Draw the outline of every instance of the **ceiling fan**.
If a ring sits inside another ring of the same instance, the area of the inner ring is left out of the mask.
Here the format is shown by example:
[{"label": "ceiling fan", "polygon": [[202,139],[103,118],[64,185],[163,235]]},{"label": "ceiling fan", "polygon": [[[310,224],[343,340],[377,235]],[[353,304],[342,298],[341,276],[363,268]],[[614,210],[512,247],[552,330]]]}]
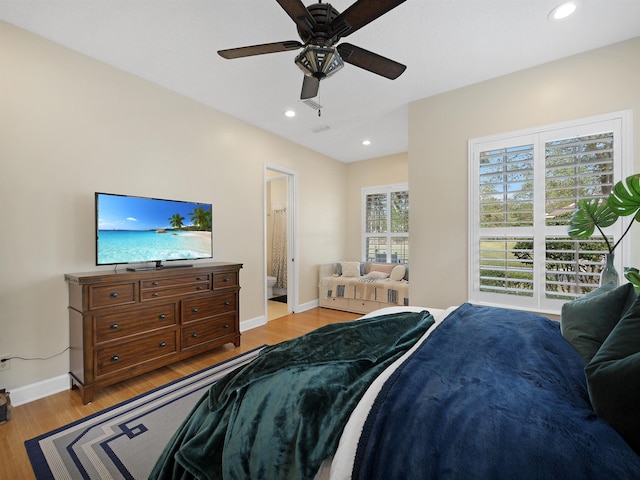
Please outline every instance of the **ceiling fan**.
[{"label": "ceiling fan", "polygon": [[357,0],[341,14],[329,4],[320,2],[305,7],[301,0],[276,0],[295,23],[302,43],[296,40],[278,42],[221,50],[217,53],[225,59],[230,59],[302,49],[304,50],[296,57],[295,62],[304,73],[301,95],[302,100],[315,97],[318,93],[320,80],[329,77],[343,67],[345,62],[393,80],[400,76],[405,70],[406,66],[372,52],[348,43],[343,43],[336,46],[340,39],[349,35],[381,16],[406,0]]}]

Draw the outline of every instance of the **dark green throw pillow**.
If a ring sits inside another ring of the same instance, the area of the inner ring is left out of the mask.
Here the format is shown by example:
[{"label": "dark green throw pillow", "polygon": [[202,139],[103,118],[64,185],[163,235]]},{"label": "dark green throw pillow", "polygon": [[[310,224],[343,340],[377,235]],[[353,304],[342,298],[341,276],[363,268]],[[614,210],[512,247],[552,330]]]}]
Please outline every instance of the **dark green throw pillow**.
[{"label": "dark green throw pillow", "polygon": [[635,451],[640,455],[640,299],[639,297],[612,331],[599,350],[585,369],[590,399],[595,412],[610,423]]},{"label": "dark green throw pillow", "polygon": [[575,300],[564,304],[561,311],[561,333],[572,345],[586,363],[591,360],[620,319],[635,301],[636,294],[633,286],[630,282],[616,288],[611,282]]}]

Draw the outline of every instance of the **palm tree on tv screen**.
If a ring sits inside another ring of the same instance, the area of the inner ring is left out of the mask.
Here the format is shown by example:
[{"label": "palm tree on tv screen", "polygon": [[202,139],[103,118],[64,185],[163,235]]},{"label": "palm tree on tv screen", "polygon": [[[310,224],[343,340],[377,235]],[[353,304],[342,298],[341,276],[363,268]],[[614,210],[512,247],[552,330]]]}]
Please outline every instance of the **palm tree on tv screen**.
[{"label": "palm tree on tv screen", "polygon": [[212,218],[211,210],[205,210],[201,205],[191,212],[191,220],[196,227],[200,230],[209,231],[211,230]]},{"label": "palm tree on tv screen", "polygon": [[186,219],[178,213],[174,214],[168,219],[173,228],[180,229],[184,226],[183,221]]}]

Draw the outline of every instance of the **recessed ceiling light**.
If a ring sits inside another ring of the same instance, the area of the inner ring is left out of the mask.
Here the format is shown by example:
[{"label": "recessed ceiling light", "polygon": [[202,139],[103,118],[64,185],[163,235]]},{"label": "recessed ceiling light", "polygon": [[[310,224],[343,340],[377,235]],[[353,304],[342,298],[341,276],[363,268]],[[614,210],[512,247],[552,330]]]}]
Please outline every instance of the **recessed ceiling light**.
[{"label": "recessed ceiling light", "polygon": [[286,116],[290,118],[295,117],[296,113],[296,112],[292,110],[288,110],[286,111],[285,112],[285,116]]},{"label": "recessed ceiling light", "polygon": [[554,21],[561,20],[566,18],[575,12],[577,8],[577,1],[572,1],[566,2],[557,6],[549,13],[548,18],[549,20]]},{"label": "recessed ceiling light", "polygon": [[369,140],[363,140],[362,143],[362,145],[367,146],[371,144],[371,141]]}]

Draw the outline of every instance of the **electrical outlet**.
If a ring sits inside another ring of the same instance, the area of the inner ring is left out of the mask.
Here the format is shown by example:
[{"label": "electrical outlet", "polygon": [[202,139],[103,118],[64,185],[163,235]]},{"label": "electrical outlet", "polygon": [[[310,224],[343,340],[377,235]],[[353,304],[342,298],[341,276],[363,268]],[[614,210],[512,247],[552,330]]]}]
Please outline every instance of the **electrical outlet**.
[{"label": "electrical outlet", "polygon": [[[10,360],[11,354],[3,354],[1,355],[0,356],[0,371],[9,370],[10,368]],[[1,361],[5,359],[7,360],[3,361]]]}]

